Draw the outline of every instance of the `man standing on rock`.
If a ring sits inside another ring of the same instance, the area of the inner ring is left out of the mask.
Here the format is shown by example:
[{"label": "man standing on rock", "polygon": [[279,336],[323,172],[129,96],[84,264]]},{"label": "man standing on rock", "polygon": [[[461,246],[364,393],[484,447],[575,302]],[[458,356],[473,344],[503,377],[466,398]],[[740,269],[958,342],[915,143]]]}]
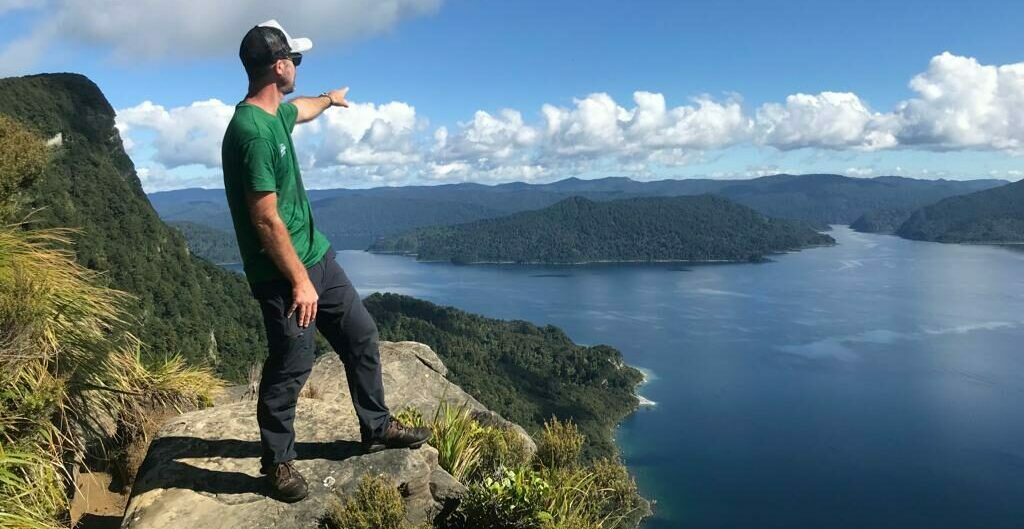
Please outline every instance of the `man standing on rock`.
[{"label": "man standing on rock", "polygon": [[363,447],[368,451],[385,447],[419,447],[430,437],[428,428],[407,428],[391,416],[384,399],[377,327],[342,268],[338,264],[328,241],[315,227],[291,136],[295,124],[312,120],[331,106],[347,107],[345,88],[283,102],[283,96],[292,92],[302,52],[312,48],[310,39],[292,39],[274,19],[251,28],[241,41],[240,57],[249,81],[247,97],[238,103],[223,139],[222,156],[225,189],[246,276],[254,297],[259,301],[269,345],[269,356],[264,363],[256,408],[262,447],[261,468],[275,497],[287,501],[299,501],[307,495],[307,484],[291,462],[296,459],[294,421],[298,396],[313,367],[315,329],[323,333],[342,360],[361,432]]}]

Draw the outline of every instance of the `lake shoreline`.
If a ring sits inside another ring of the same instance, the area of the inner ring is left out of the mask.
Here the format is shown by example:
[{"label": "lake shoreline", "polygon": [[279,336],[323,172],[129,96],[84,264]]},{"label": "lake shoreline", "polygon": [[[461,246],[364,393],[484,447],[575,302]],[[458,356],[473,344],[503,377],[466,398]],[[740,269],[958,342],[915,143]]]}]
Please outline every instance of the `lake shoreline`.
[{"label": "lake shoreline", "polygon": [[816,248],[834,247],[838,243],[810,245],[776,252],[767,253],[755,260],[745,259],[708,259],[704,260],[688,259],[635,259],[631,260],[617,259],[595,260],[564,262],[532,261],[480,261],[454,262],[450,259],[443,259],[421,260],[417,258],[418,254],[406,252],[363,250],[364,252],[376,255],[393,255],[413,258],[417,263],[437,263],[463,265],[522,265],[535,266],[539,265],[562,266],[570,266],[596,264],[742,264],[761,264],[773,261],[766,256],[784,255]]}]

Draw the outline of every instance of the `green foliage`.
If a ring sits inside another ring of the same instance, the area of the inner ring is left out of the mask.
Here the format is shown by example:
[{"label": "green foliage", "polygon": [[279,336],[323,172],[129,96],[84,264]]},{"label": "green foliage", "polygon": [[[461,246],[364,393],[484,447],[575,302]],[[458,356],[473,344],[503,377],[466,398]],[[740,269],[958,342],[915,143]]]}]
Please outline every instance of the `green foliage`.
[{"label": "green foliage", "polygon": [[220,374],[241,381],[248,366],[265,355],[266,346],[258,306],[241,276],[189,255],[183,236],[162,223],[147,200],[131,160],[124,151],[114,121],[114,111],[95,85],[83,76],[71,74],[46,74],[0,80],[0,114],[5,114],[43,139],[62,133],[63,145],[52,149],[52,163],[35,178],[21,184],[25,210],[39,210],[31,219],[33,228],[76,227],[68,236],[74,244],[76,261],[90,270],[102,272],[103,285],[133,294],[126,307],[139,337],[146,345],[142,354],[156,359],[179,353],[189,362],[213,363]]},{"label": "green foliage", "polygon": [[53,458],[30,452],[6,452],[0,442],[0,498],[4,498],[0,505],[0,529],[50,529],[60,525],[60,514],[66,510],[67,504],[65,497],[64,482],[61,475],[62,468],[54,464]]},{"label": "green foliage", "polygon": [[629,473],[627,468],[619,459],[601,458],[592,464],[593,482],[596,493],[596,499],[592,504],[592,508],[597,517],[605,520],[603,526],[608,529],[617,527],[630,528],[636,527],[636,523],[630,523],[639,518],[645,506],[639,494],[638,488],[634,479]]},{"label": "green foliage", "polygon": [[405,520],[405,508],[398,490],[389,480],[382,476],[364,475],[353,494],[343,502],[337,498],[329,508],[323,524],[326,529],[403,529],[407,527]]},{"label": "green foliage", "polygon": [[439,465],[456,479],[461,482],[474,473],[480,462],[480,449],[478,441],[478,437],[482,428],[472,416],[469,408],[465,405],[457,407],[453,406],[446,402],[442,402],[437,411],[431,423],[432,435],[430,443],[438,450]]},{"label": "green foliage", "polygon": [[904,222],[909,218],[911,211],[903,209],[880,209],[867,212],[852,223],[849,226],[856,231],[867,233],[894,233],[900,226]]},{"label": "green foliage", "polygon": [[529,464],[532,456],[522,435],[512,428],[485,427],[479,431],[477,438],[479,461],[474,477],[491,476],[495,475],[505,468],[520,468]]},{"label": "green foliage", "polygon": [[[543,208],[572,196],[601,201],[648,196],[675,196],[713,193],[773,217],[802,220],[820,230],[831,224],[848,224],[867,212],[879,209],[911,210],[947,197],[995,187],[1006,182],[998,180],[918,180],[898,177],[854,178],[828,174],[788,175],[783,174],[745,180],[675,179],[641,182],[619,177],[588,179],[570,178],[546,184],[511,183],[492,186],[469,183],[445,185],[309,190],[317,225],[338,249],[366,249],[376,238],[391,236],[419,227],[456,224]],[[151,194],[150,198],[164,220],[188,220],[223,230],[232,230],[223,190],[185,189]]]},{"label": "green foliage", "polygon": [[587,438],[583,457],[609,456],[615,453],[612,430],[619,420],[636,408],[638,402],[633,390],[642,380],[641,372],[624,364],[620,351],[606,345],[582,346],[574,343],[558,328],[550,325],[541,327],[520,320],[508,321],[493,319],[397,294],[379,293],[364,298],[364,304],[374,317],[383,340],[414,340],[430,345],[449,368],[448,378],[490,408],[530,431],[540,430],[544,421],[550,417],[573,418]]},{"label": "green foliage", "polygon": [[410,407],[405,407],[394,413],[393,417],[405,426],[413,428],[426,426],[426,422],[425,422],[421,412],[418,409]]},{"label": "green foliage", "polygon": [[572,263],[599,261],[645,261],[668,260],[703,261],[748,261],[762,259],[764,255],[809,246],[835,243],[831,237],[817,233],[800,223],[768,218],[749,208],[712,195],[675,197],[650,197],[598,202],[580,197],[569,198],[542,210],[530,211],[453,226],[422,228],[406,234],[380,240],[371,247],[372,251],[415,253],[418,260],[459,262]]},{"label": "green foliage", "polygon": [[537,445],[537,458],[543,466],[550,468],[568,468],[576,465],[579,461],[585,437],[572,421],[561,421],[555,416],[550,421],[546,421],[540,434]]},{"label": "green foliage", "polygon": [[914,212],[897,230],[897,234],[904,238],[951,243],[987,243],[1024,242],[1024,182],[1017,182],[997,188],[948,198]]},{"label": "green foliage", "polygon": [[241,263],[241,258],[233,231],[226,231],[187,221],[168,222],[168,224],[179,231],[186,241],[190,253],[216,264]]},{"label": "green foliage", "polygon": [[24,200],[23,191],[43,173],[49,160],[49,152],[43,141],[34,134],[22,127],[9,117],[0,114],[0,224],[6,224],[18,220],[17,216],[22,209]]},{"label": "green foliage", "polygon": [[550,514],[544,510],[550,490],[548,483],[536,472],[528,468],[506,469],[499,478],[486,477],[480,482],[471,484],[460,505],[460,511],[465,518],[465,527],[477,529],[539,529],[552,520]]}]

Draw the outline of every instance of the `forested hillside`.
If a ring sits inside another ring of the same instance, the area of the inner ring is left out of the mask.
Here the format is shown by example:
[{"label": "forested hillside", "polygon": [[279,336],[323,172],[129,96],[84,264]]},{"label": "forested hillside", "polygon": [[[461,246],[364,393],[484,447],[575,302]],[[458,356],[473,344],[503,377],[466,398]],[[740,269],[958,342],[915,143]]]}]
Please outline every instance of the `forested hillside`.
[{"label": "forested hillside", "polygon": [[916,211],[899,227],[897,234],[905,238],[920,240],[955,243],[964,242],[989,243],[1024,242],[1024,180],[1000,187],[961,196],[951,197]]},{"label": "forested hillside", "polygon": [[637,198],[606,202],[596,202],[580,197],[570,198],[544,209],[452,226],[425,228],[381,240],[370,247],[371,251],[415,254],[419,260],[460,262],[575,263],[598,261],[644,261],[667,260],[703,261],[759,261],[767,254],[810,246],[835,243],[832,238],[818,233],[799,222],[769,218],[751,209],[713,195]]},{"label": "forested hillside", "polygon": [[241,258],[233,231],[227,231],[188,221],[172,221],[167,224],[178,230],[186,240],[189,250],[192,254],[217,264],[240,263]]},{"label": "forested hillside", "polygon": [[[573,177],[546,184],[511,183],[492,185],[466,183],[425,186],[382,187],[367,189],[325,189],[308,191],[318,226],[338,249],[364,249],[376,238],[401,233],[416,227],[454,224],[544,208],[574,195],[596,201],[603,201],[652,196],[678,196],[714,193],[773,217],[803,220],[820,229],[830,224],[849,224],[862,215],[879,209],[909,211],[949,196],[964,194],[1005,184],[1003,180],[923,180],[895,177],[857,178],[826,174],[791,175],[781,174],[745,180],[678,179],[638,181],[623,177],[610,177],[586,180]],[[163,219],[177,221],[190,221],[221,229],[232,229],[222,189],[183,189],[151,194],[151,200]]]},{"label": "forested hillside", "polygon": [[177,352],[194,361],[212,362],[222,374],[239,379],[251,363],[266,355],[260,314],[243,277],[189,254],[182,234],[164,224],[150,205],[114,124],[114,111],[93,81],[76,74],[45,74],[0,80],[0,114],[8,115],[46,139],[61,134],[61,144],[54,148],[54,162],[25,192],[31,209],[39,209],[30,219],[34,227],[72,227],[77,260],[88,268],[102,272],[109,285],[136,296],[128,312],[138,321],[133,328],[146,345],[146,355],[161,356]]},{"label": "forested hillside", "polygon": [[364,303],[373,316],[384,340],[412,340],[431,345],[449,369],[449,378],[487,406],[513,421],[535,431],[550,417],[572,418],[579,424],[589,441],[586,451],[589,456],[607,456],[615,452],[612,436],[613,427],[639,404],[633,390],[642,381],[642,373],[624,364],[620,351],[609,346],[583,346],[573,343],[561,329],[550,325],[537,326],[525,321],[507,321],[488,318],[402,295],[377,293],[367,297]]}]

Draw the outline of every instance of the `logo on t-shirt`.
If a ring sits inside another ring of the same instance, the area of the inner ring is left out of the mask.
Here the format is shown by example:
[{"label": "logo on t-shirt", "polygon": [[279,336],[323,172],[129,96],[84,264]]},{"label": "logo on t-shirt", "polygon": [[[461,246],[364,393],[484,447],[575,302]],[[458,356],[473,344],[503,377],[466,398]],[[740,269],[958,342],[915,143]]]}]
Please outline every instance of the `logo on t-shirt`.
[{"label": "logo on t-shirt", "polygon": [[280,156],[282,157],[285,155],[286,151],[286,146],[284,143],[280,143],[279,146]]}]

